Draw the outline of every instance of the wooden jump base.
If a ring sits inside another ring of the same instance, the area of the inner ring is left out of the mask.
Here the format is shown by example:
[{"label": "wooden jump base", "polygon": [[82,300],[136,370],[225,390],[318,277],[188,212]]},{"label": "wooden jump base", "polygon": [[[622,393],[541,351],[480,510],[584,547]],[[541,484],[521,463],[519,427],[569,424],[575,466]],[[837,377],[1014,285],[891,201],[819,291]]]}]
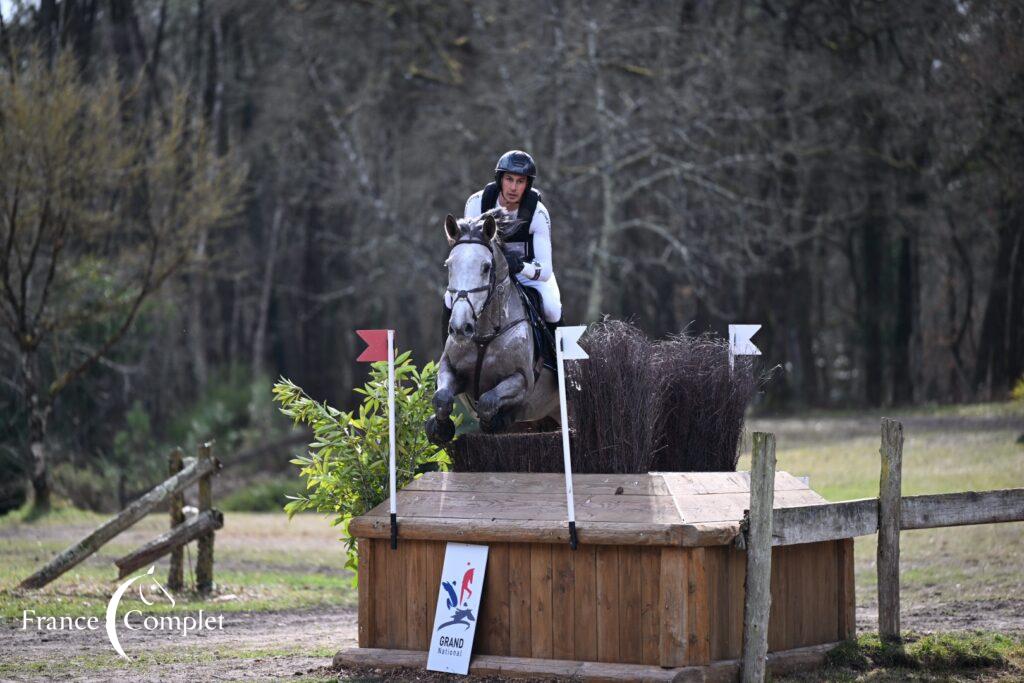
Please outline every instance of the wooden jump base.
[{"label": "wooden jump base", "polygon": [[[470,673],[479,676],[495,676],[511,678],[556,677],[585,681],[659,681],[723,683],[735,681],[739,675],[740,660],[725,660],[702,666],[667,668],[654,666],[508,657],[485,655],[474,655],[470,664]],[[333,661],[334,669],[345,667],[402,668],[424,669],[427,662],[427,653],[420,651],[361,648],[351,648],[337,652]],[[840,643],[831,643],[769,654],[767,658],[767,670],[777,676],[818,668],[824,664],[828,652]]]},{"label": "wooden jump base", "polygon": [[[750,506],[750,479],[747,473],[682,473],[574,476],[574,488],[580,548],[570,550],[565,515],[564,478],[557,474],[428,473],[398,493],[399,548],[390,549],[387,503],[352,521],[349,530],[359,548],[359,649],[339,653],[339,662],[361,666],[423,666],[432,628],[446,541],[489,543],[490,548],[474,649],[473,672],[526,676],[550,675],[612,680],[663,679],[681,674],[726,681],[735,678],[742,646],[744,588],[746,552],[735,547],[744,513]],[[818,665],[826,649],[854,635],[853,542],[848,538],[772,548],[771,615],[767,631],[770,660]],[[824,500],[797,478],[780,471],[774,478],[774,508],[822,505]]]}]

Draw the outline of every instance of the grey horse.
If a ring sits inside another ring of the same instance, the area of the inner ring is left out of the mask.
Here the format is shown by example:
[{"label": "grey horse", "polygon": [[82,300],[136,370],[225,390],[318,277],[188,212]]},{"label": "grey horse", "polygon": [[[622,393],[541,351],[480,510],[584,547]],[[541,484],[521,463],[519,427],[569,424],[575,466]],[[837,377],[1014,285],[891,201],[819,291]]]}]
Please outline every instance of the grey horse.
[{"label": "grey horse", "polygon": [[441,446],[454,438],[454,424],[450,418],[456,396],[478,417],[482,431],[492,433],[507,431],[514,423],[531,422],[550,417],[560,423],[557,377],[534,353],[534,339],[521,298],[514,290],[506,261],[500,247],[500,235],[513,227],[517,219],[508,217],[501,209],[495,209],[475,218],[457,220],[449,214],[445,221],[445,232],[451,250],[446,263],[448,271],[448,291],[452,296],[452,309],[447,340],[439,363],[437,389],[433,399],[435,414],[425,424],[428,439]]}]

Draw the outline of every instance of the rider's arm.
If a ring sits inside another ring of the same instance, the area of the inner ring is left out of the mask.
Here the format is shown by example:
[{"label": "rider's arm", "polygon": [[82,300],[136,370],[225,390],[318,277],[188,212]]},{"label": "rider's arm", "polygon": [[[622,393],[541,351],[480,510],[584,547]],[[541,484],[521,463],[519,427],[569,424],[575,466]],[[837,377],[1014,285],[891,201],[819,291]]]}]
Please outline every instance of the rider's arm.
[{"label": "rider's arm", "polygon": [[464,218],[472,218],[481,215],[482,191],[478,191],[467,199],[464,210]]},{"label": "rider's arm", "polygon": [[534,260],[539,265],[539,269],[532,263],[524,263],[524,268],[520,275],[527,278],[542,281],[550,280],[553,272],[551,240],[550,234],[551,228],[549,215],[545,206],[539,203],[534,213],[530,228],[533,242]]}]

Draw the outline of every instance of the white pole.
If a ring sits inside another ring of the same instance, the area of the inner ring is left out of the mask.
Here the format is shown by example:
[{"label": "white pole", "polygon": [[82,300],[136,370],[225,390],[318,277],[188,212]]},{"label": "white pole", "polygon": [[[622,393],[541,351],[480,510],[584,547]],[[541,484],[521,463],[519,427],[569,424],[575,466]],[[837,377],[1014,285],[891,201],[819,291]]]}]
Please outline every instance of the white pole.
[{"label": "white pole", "polygon": [[570,543],[572,548],[576,549],[577,545],[571,464],[565,381],[562,328],[556,328],[555,335],[560,407],[561,425],[568,517],[570,533]]},{"label": "white pole", "polygon": [[396,439],[395,432],[394,365],[394,330],[389,329],[387,333],[388,353],[387,359],[388,365],[388,408],[389,430],[389,480],[390,502],[391,536],[391,549],[397,548],[397,511],[396,488]]}]

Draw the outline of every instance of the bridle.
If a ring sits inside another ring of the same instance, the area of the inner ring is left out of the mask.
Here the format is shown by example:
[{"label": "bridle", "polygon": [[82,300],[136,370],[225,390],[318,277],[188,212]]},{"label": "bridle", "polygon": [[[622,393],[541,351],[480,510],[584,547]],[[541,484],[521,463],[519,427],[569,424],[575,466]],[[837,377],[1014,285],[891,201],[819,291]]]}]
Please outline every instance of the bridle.
[{"label": "bridle", "polygon": [[[456,241],[452,246],[449,252],[449,256],[456,247],[466,244],[477,244],[486,247],[490,254],[489,283],[485,285],[467,290],[457,290],[450,287],[446,288],[447,292],[453,295],[451,306],[452,311],[459,300],[465,300],[471,309],[474,323],[479,323],[479,317],[483,315],[491,301],[498,286],[507,280],[511,283],[511,275],[506,267],[506,273],[500,284],[496,279],[496,267],[492,245],[489,241],[474,237]],[[471,338],[477,348],[477,357],[475,366],[474,391],[474,401],[479,400],[481,372],[487,349],[490,343],[506,332],[519,324],[527,321],[526,316],[497,326],[492,334],[480,336],[476,334]],[[478,314],[468,295],[484,291],[488,292]],[[538,371],[535,370],[535,382]]]},{"label": "bridle", "polygon": [[[489,304],[498,283],[496,281],[494,256],[490,242],[477,238],[471,238],[455,242],[449,252],[449,256],[456,247],[466,244],[476,244],[487,247],[490,257],[489,281],[487,285],[466,290],[456,290],[449,287],[445,290],[453,295],[451,306],[452,310],[459,300],[465,300],[470,307],[474,323],[478,322],[479,316],[483,314]],[[472,302],[469,298],[469,294],[477,293],[484,291],[488,293],[478,314]],[[507,272],[505,278],[510,278]]]}]

